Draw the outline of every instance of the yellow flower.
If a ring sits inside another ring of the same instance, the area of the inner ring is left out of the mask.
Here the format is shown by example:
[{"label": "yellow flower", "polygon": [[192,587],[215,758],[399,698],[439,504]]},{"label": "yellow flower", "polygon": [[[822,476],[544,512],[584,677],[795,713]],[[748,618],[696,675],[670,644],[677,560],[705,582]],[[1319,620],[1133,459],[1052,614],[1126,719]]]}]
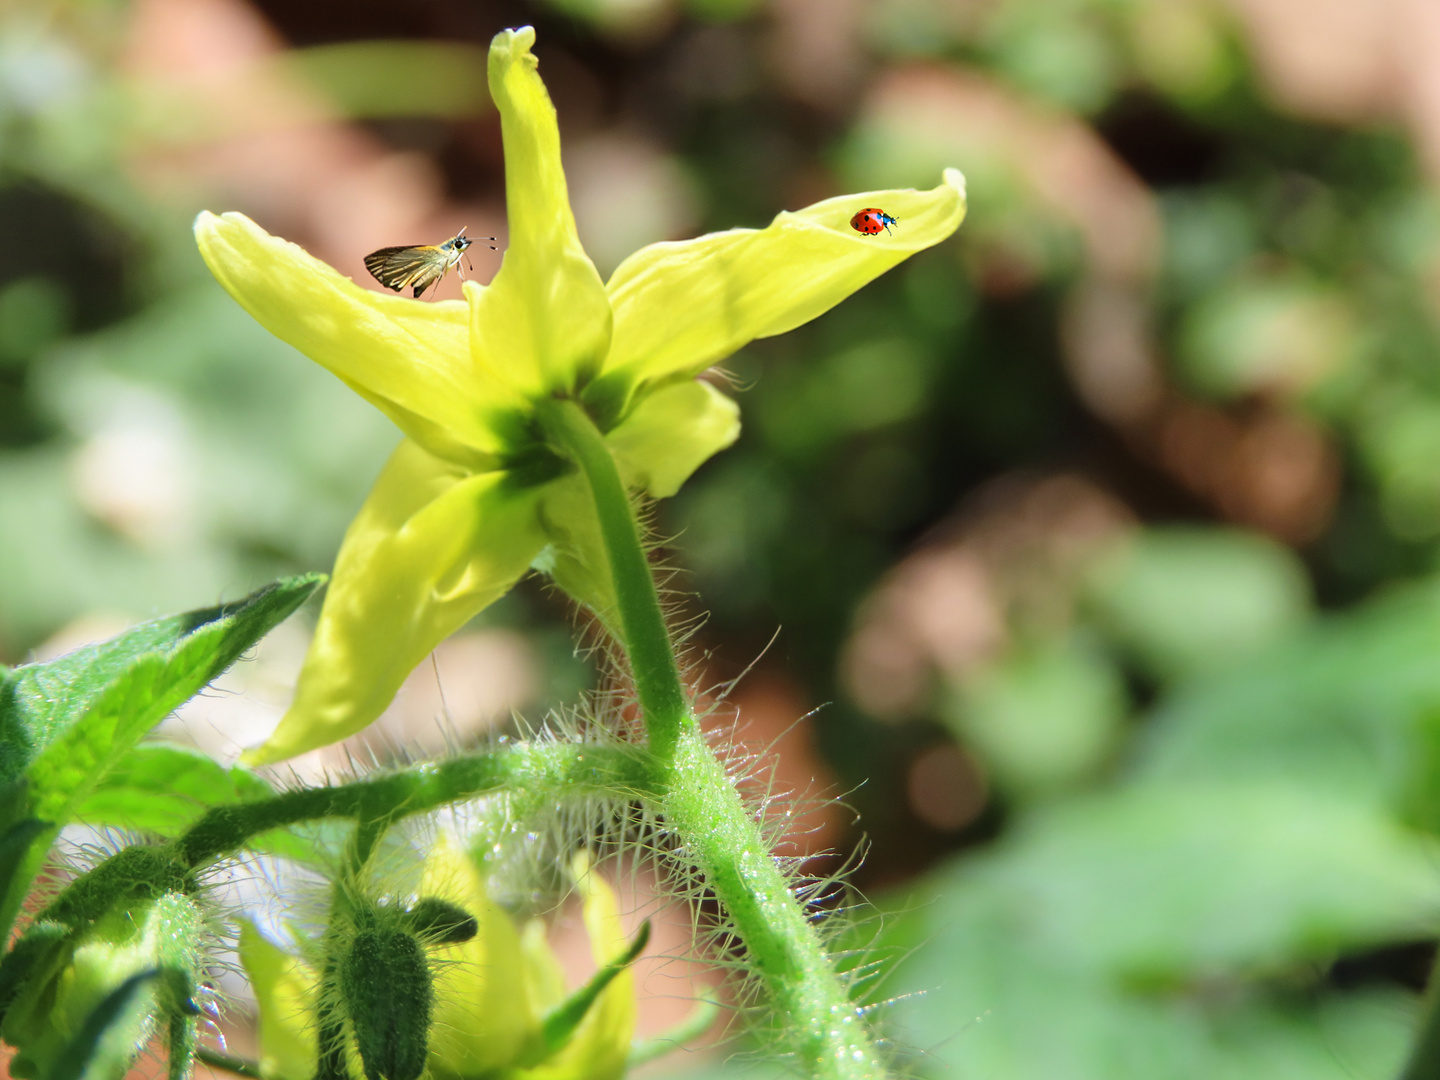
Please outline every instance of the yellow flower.
[{"label": "yellow flower", "polygon": [[[217,279],[263,326],[327,368],[390,417],[405,435],[345,538],[294,703],[271,739],[248,757],[251,763],[273,762],[339,740],[365,727],[384,709],[406,676],[439,642],[508,590],[537,559],[569,593],[604,617],[612,615],[612,591],[588,492],[563,458],[547,446],[535,418],[536,404],[559,396],[578,400],[600,427],[627,483],[655,498],[670,496],[703,461],[738,437],[736,405],[697,375],[754,339],[786,332],[822,313],[905,258],[950,236],[964,216],[964,179],[952,169],[934,191],[895,190],[840,197],[780,215],[764,230],[739,229],[641,249],[603,282],[578,241],[563,174],[555,112],[537,72],[532,28],[499,33],[489,53],[488,81],[502,120],[510,243],[491,286],[465,283],[465,300],[431,303],[365,290],[292,244],[269,235],[241,214],[201,214],[195,226],[201,252]],[[848,226],[856,209],[880,205],[901,223],[893,236],[863,237]]]},{"label": "yellow flower", "polygon": [[269,1080],[309,1080],[314,1076],[318,1051],[318,1039],[313,1017],[314,997],[319,982],[313,971],[298,958],[283,951],[262,936],[249,920],[239,919],[240,931],[237,952],[259,1006],[258,1031],[261,1073]]},{"label": "yellow flower", "polygon": [[[637,1013],[632,973],[622,970],[601,991],[562,1047],[546,1050],[542,1035],[546,1015],[561,1005],[568,996],[559,963],[545,940],[545,924],[535,919],[521,933],[507,914],[489,898],[473,860],[444,835],[427,854],[419,894],[450,902],[475,917],[477,933],[466,942],[427,945],[434,995],[425,1078],[433,1080],[620,1080],[631,1045]],[[278,948],[242,919],[238,953],[258,1000],[261,1073],[269,1080],[305,1080],[314,1075],[317,1051],[315,1013],[318,977],[306,963]],[[613,892],[581,856],[572,867],[597,967],[614,962],[628,950]],[[363,1075],[354,1047],[346,1047],[352,1075]]]}]

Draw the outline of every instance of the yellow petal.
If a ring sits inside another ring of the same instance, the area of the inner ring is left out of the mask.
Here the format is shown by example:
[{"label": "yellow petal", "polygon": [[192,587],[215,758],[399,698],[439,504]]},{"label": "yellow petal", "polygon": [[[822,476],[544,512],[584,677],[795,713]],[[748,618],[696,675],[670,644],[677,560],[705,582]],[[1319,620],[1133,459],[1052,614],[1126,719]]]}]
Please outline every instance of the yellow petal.
[{"label": "yellow petal", "polygon": [[476,468],[493,467],[497,455],[508,449],[491,429],[491,415],[515,408],[504,387],[473,370],[466,305],[452,301],[432,303],[365,290],[298,246],[270,235],[241,213],[214,215],[203,211],[196,220],[195,232],[200,251],[217,280],[262,326],[326,368],[390,417],[404,432],[435,455]]},{"label": "yellow petal", "polygon": [[548,929],[543,919],[533,918],[527,922],[522,935],[522,950],[526,967],[526,986],[535,1005],[542,1013],[547,1013],[561,1004],[567,996],[564,969],[548,942]]},{"label": "yellow petal", "polygon": [[606,438],[628,486],[645,490],[651,497],[658,498],[671,497],[703,461],[735,442],[741,429],[737,404],[710,384],[692,379],[666,386],[643,397],[620,425],[610,431]]},{"label": "yellow petal", "polygon": [[404,679],[438,643],[503,594],[519,579],[544,543],[536,506],[545,488],[520,482],[504,471],[468,476],[407,439],[397,448],[345,536],[292,706],[268,742],[245,757],[252,764],[275,762],[338,741],[366,727],[388,705]]},{"label": "yellow petal", "polygon": [[[597,965],[608,964],[623,956],[629,947],[630,941],[620,917],[617,899],[613,890],[593,867],[589,853],[577,852],[572,862],[572,872],[576,880],[576,887],[582,901],[582,914],[590,940],[592,957]],[[632,982],[629,995],[634,996]]]},{"label": "yellow petal", "polygon": [[556,113],[537,71],[538,61],[530,50],[536,35],[530,27],[500,32],[492,41],[488,66],[489,87],[502,119],[509,239],[500,270],[488,288],[469,283],[465,290],[471,306],[472,347],[477,368],[505,368],[518,390],[529,395],[572,392],[596,375],[609,346],[612,316],[604,285],[578,239],[561,161]]},{"label": "yellow petal", "polygon": [[296,958],[284,952],[262,936],[252,923],[242,917],[239,921],[238,955],[256,997],[259,1010],[259,1040],[261,1073],[269,1080],[309,1080],[314,1073],[317,1054],[317,1034],[311,1012],[311,1000],[316,983],[314,975]]},{"label": "yellow petal", "polygon": [[429,1048],[429,1074],[436,1080],[450,1080],[483,1075],[510,1064],[539,1032],[540,1019],[528,996],[519,934],[507,913],[489,898],[474,862],[448,835],[442,835],[426,858],[419,895],[449,900],[477,918],[478,932],[469,942],[430,948],[435,965],[435,1008]]},{"label": "yellow petal", "polygon": [[[586,400],[603,414],[622,415],[637,388],[696,374],[753,340],[786,332],[816,317],[904,259],[949,237],[965,214],[964,180],[959,171],[948,169],[940,186],[928,192],[909,189],[861,193],[823,201],[797,212],[781,212],[765,230],[740,229],[646,247],[622,263],[607,284],[615,319],[611,350],[601,377],[586,393]],[[849,226],[852,215],[865,207],[877,207],[898,218],[892,235],[864,236]]]}]

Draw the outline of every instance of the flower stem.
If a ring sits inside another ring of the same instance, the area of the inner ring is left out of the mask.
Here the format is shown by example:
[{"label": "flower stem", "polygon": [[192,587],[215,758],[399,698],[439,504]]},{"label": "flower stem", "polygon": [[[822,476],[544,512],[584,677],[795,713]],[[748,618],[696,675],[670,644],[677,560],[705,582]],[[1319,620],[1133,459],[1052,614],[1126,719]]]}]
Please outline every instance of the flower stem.
[{"label": "flower stem", "polygon": [[881,1058],[810,918],[766,843],[758,824],[701,731],[681,678],[632,504],[601,432],[577,402],[553,401],[541,413],[550,440],[579,465],[593,495],[615,589],[619,618],[654,761],[651,787],[666,822],[721,904],[779,1015],[776,1028],[809,1074],[829,1080],[869,1080],[886,1075]]},{"label": "flower stem", "polygon": [[648,779],[637,750],[586,744],[520,744],[416,766],[335,786],[299,789],[254,802],[213,807],[173,844],[182,865],[195,868],[235,852],[253,837],[269,830],[306,821],[340,817],[384,824],[498,790],[576,794],[589,791],[625,795]]},{"label": "flower stem", "polygon": [[663,760],[671,757],[683,728],[690,722],[690,701],[683,686],[635,515],[615,462],[598,429],[583,408],[572,400],[547,401],[540,416],[550,438],[578,464],[592,491],[615,590],[625,649],[630,663],[652,753]]},{"label": "flower stem", "polygon": [[[168,891],[196,892],[195,872],[236,852],[256,836],[289,825],[330,818],[348,818],[378,826],[498,790],[524,792],[528,798],[557,800],[592,793],[637,799],[651,779],[642,752],[628,747],[584,744],[526,744],[522,743],[327,787],[303,788],[255,801],[210,808],[188,831],[166,844],[130,846],[72,880],[36,917],[35,923],[55,924],[74,930],[90,925],[129,898],[155,898]],[[20,967],[40,958],[12,949],[0,966],[0,994],[20,976]],[[353,851],[361,867],[379,834],[371,832]]]}]

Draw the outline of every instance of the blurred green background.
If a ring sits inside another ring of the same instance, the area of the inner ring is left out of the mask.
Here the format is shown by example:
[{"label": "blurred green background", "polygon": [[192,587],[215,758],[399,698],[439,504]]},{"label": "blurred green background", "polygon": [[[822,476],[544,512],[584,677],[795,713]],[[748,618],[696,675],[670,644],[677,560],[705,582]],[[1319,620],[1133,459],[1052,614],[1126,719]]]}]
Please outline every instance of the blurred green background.
[{"label": "blurred green background", "polygon": [[[947,164],[968,174],[971,214],[955,239],[910,261],[811,326],[746,349],[724,365],[741,398],[746,433],[657,514],[696,614],[707,676],[720,683],[762,656],[734,696],[753,744],[779,740],[778,782],[807,798],[842,792],[860,820],[817,801],[793,844],[821,873],[865,836],[857,883],[886,914],[854,931],[882,949],[870,993],[880,1022],[917,1075],[1020,1080],[1387,1077],[1399,1069],[1440,928],[1440,148],[1440,11],[1428,0],[444,0],[402,4],[365,0],[0,1],[0,661],[47,655],[133,619],[234,597],[282,572],[328,567],[342,532],[398,434],[335,380],[263,332],[209,280],[189,238],[197,209],[240,209],[364,281],[359,257],[379,245],[435,242],[459,228],[505,236],[499,127],[483,88],[483,47],[500,27],[535,23],[542,70],[556,102],[581,236],[604,274],[643,243],[744,224],[844,191],[935,184]],[[569,698],[592,678],[559,600],[531,581],[438,652],[384,719],[382,749],[462,738]],[[260,738],[283,706],[305,633],[287,628],[217,697],[171,727],[222,757]]]}]

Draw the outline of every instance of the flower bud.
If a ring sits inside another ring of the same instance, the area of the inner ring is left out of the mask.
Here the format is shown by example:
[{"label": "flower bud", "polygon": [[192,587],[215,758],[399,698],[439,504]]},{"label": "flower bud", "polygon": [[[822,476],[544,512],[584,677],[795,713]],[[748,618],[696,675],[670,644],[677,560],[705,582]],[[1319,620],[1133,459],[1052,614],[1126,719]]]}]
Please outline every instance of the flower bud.
[{"label": "flower bud", "polygon": [[[428,1068],[428,1080],[618,1080],[623,1071],[635,1025],[634,979],[627,966],[639,944],[626,939],[613,893],[582,857],[572,868],[598,968],[620,968],[606,973],[604,984],[568,995],[558,960],[546,942],[544,924],[535,919],[522,936],[511,917],[488,896],[474,860],[449,837],[442,834],[426,859],[419,888],[422,898],[406,911],[393,904],[368,907],[355,916],[359,926],[337,958],[338,992],[354,1035],[345,1049],[352,1076],[363,1071],[368,1080],[413,1080]],[[268,1080],[312,1080],[318,1053],[317,1014],[321,979],[306,962],[277,948],[242,919],[238,953],[258,998],[261,1072]],[[545,1038],[563,1026],[563,1039]]]},{"label": "flower bud", "polygon": [[408,930],[383,926],[361,930],[356,934],[341,969],[341,987],[367,1080],[417,1080],[425,1066],[433,995],[428,961],[416,936]]},{"label": "flower bud", "polygon": [[171,893],[104,916],[64,951],[68,954],[53,972],[29,981],[5,1017],[4,1036],[19,1051],[10,1063],[11,1076],[22,1078],[47,1076],[98,1006],[130,980],[150,971],[166,977],[149,979],[135,991],[107,1029],[85,1075],[121,1076],[155,1033],[163,1016],[184,1005],[174,992],[177,985],[190,985],[199,966],[202,946],[206,934],[203,916],[194,901],[181,893]]}]

